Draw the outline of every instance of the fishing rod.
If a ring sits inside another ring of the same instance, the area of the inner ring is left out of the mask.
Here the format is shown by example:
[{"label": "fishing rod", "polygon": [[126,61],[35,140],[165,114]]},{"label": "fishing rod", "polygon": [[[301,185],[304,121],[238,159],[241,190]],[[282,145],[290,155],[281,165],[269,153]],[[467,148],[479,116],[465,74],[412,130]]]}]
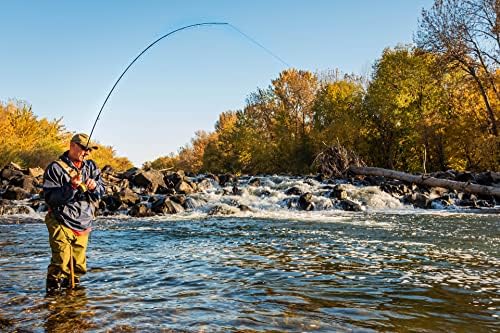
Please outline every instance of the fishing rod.
[{"label": "fishing rod", "polygon": [[162,36],[151,43],[135,57],[129,65],[125,69],[118,78],[112,87],[105,99],[102,105],[94,123],[87,142],[86,148],[88,148],[93,133],[97,123],[104,108],[106,104],[112,93],[118,84],[125,74],[136,61],[149,49],[160,41],[173,34],[183,30],[196,27],[221,25],[229,26],[241,35],[264,50],[269,54],[287,67],[292,67],[278,56],[274,53],[251,37],[240,30],[233,25],[229,23],[225,22],[203,22],[184,26],[174,30]]}]

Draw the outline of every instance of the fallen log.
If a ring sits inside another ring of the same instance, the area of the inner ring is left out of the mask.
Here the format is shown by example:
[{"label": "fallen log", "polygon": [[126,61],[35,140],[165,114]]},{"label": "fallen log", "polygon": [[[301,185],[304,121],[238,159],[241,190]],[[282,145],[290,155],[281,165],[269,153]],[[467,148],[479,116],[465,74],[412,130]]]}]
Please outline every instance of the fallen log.
[{"label": "fallen log", "polygon": [[493,196],[500,199],[500,187],[487,186],[475,184],[468,182],[461,182],[450,180],[437,178],[424,175],[413,175],[406,173],[387,169],[372,167],[364,167],[350,166],[349,171],[356,175],[375,176],[380,176],[388,178],[396,179],[410,183],[411,183],[433,187],[442,187],[467,193]]}]

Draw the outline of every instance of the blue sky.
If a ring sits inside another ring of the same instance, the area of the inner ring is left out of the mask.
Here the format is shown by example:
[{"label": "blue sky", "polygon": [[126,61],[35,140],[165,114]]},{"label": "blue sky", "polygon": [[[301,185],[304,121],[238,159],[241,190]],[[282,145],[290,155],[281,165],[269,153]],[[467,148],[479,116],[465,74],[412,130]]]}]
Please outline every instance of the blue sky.
[{"label": "blue sky", "polygon": [[[316,71],[338,68],[344,72],[366,74],[385,48],[410,43],[416,30],[422,8],[430,8],[433,0],[397,0],[251,1],[127,1],[123,0],[107,1],[18,1],[0,0],[0,42],[0,100],[18,99],[29,102],[38,116],[53,119],[62,117],[68,131],[89,132],[105,97],[120,74],[134,57],[151,42],[170,31],[185,25],[210,21],[229,22],[274,52],[295,68]],[[151,49],[135,64],[118,85],[107,104],[94,132],[94,138],[101,143],[114,146],[119,155],[129,157],[138,167],[145,161],[173,152],[188,142],[199,129],[211,131],[219,114],[223,111],[241,109],[248,94],[259,88],[267,87],[285,66],[229,27],[216,26],[184,30],[162,41]]]}]

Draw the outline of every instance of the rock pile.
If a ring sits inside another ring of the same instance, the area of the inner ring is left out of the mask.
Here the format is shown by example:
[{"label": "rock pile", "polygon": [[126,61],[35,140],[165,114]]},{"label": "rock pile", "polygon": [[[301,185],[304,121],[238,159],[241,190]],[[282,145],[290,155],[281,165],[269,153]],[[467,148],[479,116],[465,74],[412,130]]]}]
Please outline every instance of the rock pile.
[{"label": "rock pile", "polygon": [[[231,174],[221,174],[187,175],[182,171],[175,172],[133,168],[124,172],[116,172],[107,166],[102,169],[102,177],[106,187],[106,193],[99,206],[98,215],[126,214],[137,217],[173,214],[200,209],[208,215],[226,215],[241,212],[251,212],[257,209],[267,209],[271,206],[280,208],[309,211],[339,209],[350,211],[361,211],[367,208],[397,208],[404,205],[427,209],[449,209],[490,208],[500,204],[492,197],[485,197],[439,188],[428,188],[380,177],[329,178],[324,175],[295,177],[287,176],[245,176],[237,177]],[[44,203],[42,190],[43,170],[38,168],[32,169],[24,169],[11,162],[0,171],[0,214],[27,214],[46,211],[48,207]],[[492,172],[478,173],[448,171],[432,174],[433,177],[472,182],[490,186],[500,186],[500,174]]]}]

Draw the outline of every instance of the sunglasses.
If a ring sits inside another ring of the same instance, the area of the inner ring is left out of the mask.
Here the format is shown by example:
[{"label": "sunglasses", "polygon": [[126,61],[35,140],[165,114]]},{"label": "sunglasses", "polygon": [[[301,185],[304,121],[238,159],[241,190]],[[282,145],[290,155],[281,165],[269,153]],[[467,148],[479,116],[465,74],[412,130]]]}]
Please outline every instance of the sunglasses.
[{"label": "sunglasses", "polygon": [[91,150],[91,148],[89,148],[79,143],[75,143],[79,146],[79,148],[85,151],[90,152]]}]

